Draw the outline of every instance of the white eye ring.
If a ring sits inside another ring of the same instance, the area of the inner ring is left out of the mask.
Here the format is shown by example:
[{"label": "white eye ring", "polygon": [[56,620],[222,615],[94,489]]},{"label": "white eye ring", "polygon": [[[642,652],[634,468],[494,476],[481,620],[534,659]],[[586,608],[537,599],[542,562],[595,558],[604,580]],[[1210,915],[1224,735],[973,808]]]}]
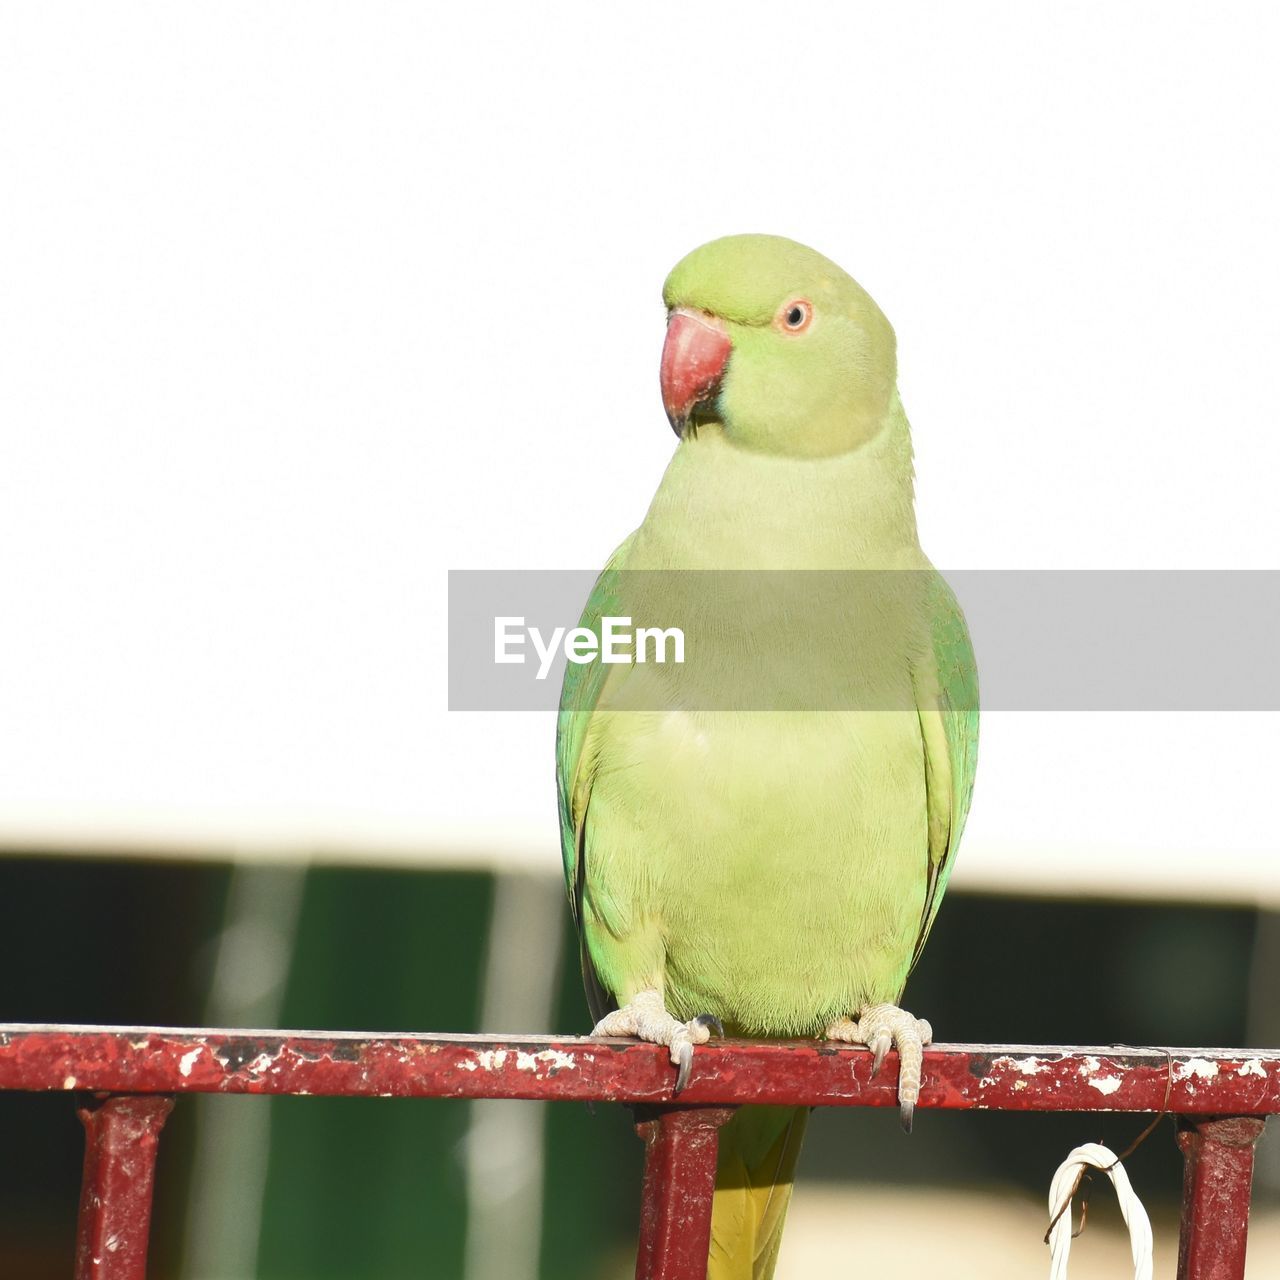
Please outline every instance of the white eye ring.
[{"label": "white eye ring", "polygon": [[799,333],[807,329],[812,320],[813,308],[807,300],[801,299],[796,299],[787,303],[781,309],[778,317],[781,328],[790,333]]}]

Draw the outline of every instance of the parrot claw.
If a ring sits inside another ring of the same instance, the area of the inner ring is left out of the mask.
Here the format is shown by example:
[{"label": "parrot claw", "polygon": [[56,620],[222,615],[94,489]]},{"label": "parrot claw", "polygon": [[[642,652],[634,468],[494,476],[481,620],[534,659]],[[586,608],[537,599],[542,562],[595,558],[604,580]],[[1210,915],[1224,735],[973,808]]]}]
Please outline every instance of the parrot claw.
[{"label": "parrot claw", "polygon": [[878,1073],[888,1052],[896,1046],[899,1056],[899,1104],[901,1123],[907,1133],[911,1132],[915,1108],[920,1094],[923,1048],[932,1041],[932,1028],[926,1020],[918,1019],[893,1004],[880,1003],[864,1006],[857,1019],[841,1018],[827,1028],[826,1038],[851,1043],[866,1044],[873,1052],[873,1077]]},{"label": "parrot claw", "polygon": [[598,1022],[591,1034],[601,1036],[630,1036],[669,1047],[671,1062],[678,1068],[672,1097],[677,1096],[687,1086],[691,1072],[694,1047],[707,1042],[713,1033],[723,1037],[723,1026],[715,1015],[704,1013],[682,1024],[667,1012],[660,992],[651,989],[639,992],[623,1008],[611,1012]]},{"label": "parrot claw", "polygon": [[672,1048],[672,1057],[677,1066],[677,1076],[673,1091],[673,1097],[678,1096],[687,1085],[691,1072],[693,1056],[693,1044],[689,1041],[684,1041]]},{"label": "parrot claw", "polygon": [[888,1052],[892,1047],[892,1037],[886,1032],[881,1031],[868,1046],[873,1052],[873,1076],[878,1075]]},{"label": "parrot claw", "polygon": [[673,1097],[679,1095],[687,1085],[691,1071],[695,1043],[703,1043],[713,1034],[721,1038],[724,1034],[723,1026],[719,1018],[712,1014],[702,1013],[681,1027],[672,1042],[672,1062],[678,1066],[676,1082],[673,1091]]},{"label": "parrot claw", "polygon": [[900,1100],[900,1122],[905,1133],[909,1135],[912,1132],[915,1104],[912,1102]]}]

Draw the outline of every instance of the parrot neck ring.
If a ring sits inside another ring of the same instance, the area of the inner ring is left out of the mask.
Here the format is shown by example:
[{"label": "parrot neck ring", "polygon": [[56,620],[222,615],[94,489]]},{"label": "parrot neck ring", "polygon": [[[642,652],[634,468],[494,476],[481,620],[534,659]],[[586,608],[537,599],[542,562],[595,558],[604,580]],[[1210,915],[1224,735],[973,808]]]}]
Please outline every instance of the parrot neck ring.
[{"label": "parrot neck ring", "polygon": [[720,318],[709,313],[678,306],[670,312],[661,360],[661,385],[664,405],[668,419],[675,433],[682,438],[693,417],[695,409],[716,400],[732,348],[727,328]]}]

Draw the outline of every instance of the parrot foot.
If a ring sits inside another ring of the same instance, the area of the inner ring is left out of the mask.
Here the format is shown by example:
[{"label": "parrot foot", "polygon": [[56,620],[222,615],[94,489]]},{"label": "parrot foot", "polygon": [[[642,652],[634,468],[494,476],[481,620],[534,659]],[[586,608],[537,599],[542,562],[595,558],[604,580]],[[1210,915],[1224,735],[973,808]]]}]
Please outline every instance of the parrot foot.
[{"label": "parrot foot", "polygon": [[682,1024],[667,1012],[660,991],[649,989],[637,993],[624,1007],[607,1015],[595,1025],[592,1034],[598,1036],[632,1036],[670,1048],[671,1062],[678,1068],[673,1096],[678,1096],[687,1084],[691,1070],[694,1046],[708,1042],[712,1033],[723,1036],[723,1028],[719,1020],[711,1014],[702,1014]]},{"label": "parrot foot", "polygon": [[906,1132],[911,1132],[915,1107],[920,1093],[923,1049],[932,1039],[932,1028],[926,1020],[919,1019],[892,1004],[879,1003],[863,1006],[858,1019],[842,1018],[829,1026],[825,1034],[827,1039],[867,1045],[874,1052],[873,1075],[878,1073],[889,1050],[896,1047],[900,1059],[899,1082],[899,1102],[902,1125]]}]

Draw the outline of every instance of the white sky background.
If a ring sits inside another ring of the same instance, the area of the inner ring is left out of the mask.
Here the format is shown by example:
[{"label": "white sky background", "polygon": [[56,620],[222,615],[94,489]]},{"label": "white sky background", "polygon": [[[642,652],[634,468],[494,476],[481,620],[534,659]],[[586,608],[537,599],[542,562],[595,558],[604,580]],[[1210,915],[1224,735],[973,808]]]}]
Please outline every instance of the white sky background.
[{"label": "white sky background", "polygon": [[[451,567],[592,568],[640,519],[674,445],[656,392],[663,275],[687,249],[724,232],[768,229],[812,243],[859,277],[897,326],[903,396],[915,428],[922,537],[945,567],[1278,567],[1280,428],[1275,407],[1280,329],[1274,11],[1261,5],[946,5],[338,6],[311,4],[7,6],[0,18],[0,726],[0,844],[364,849],[556,857],[550,716],[449,714],[445,708],[445,571]],[[1273,810],[1277,716],[987,716],[977,798],[956,884],[1280,897]]]}]

